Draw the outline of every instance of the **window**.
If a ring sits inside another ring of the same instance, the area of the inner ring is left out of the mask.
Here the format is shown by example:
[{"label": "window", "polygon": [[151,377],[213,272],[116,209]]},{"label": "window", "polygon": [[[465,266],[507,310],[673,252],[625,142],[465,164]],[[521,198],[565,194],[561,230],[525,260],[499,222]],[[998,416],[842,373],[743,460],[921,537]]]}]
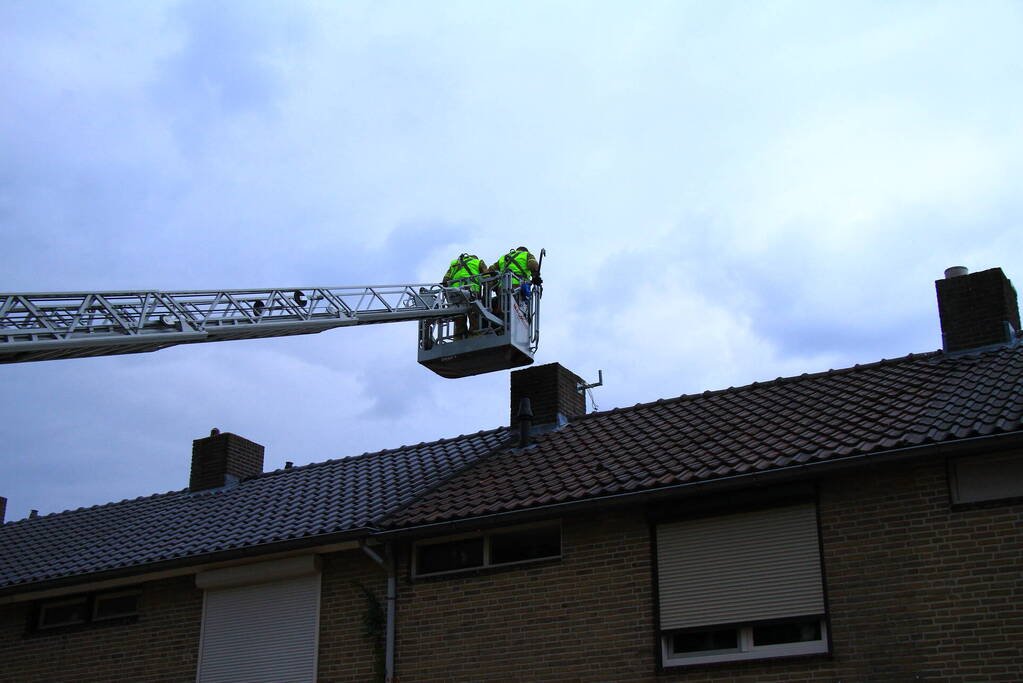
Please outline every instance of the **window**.
[{"label": "window", "polygon": [[724,661],[827,652],[828,648],[815,506],[810,503],[664,524],[657,526],[657,559],[662,663],[666,666],[681,666]]},{"label": "window", "polygon": [[84,624],[88,618],[88,596],[81,596],[76,598],[46,602],[40,606],[38,624],[39,629],[52,628],[71,625]]},{"label": "window", "polygon": [[515,564],[539,560],[557,558],[561,556],[561,531],[560,524],[547,524],[512,528],[484,534],[462,536],[436,541],[432,540],[415,544],[413,574],[420,576]]},{"label": "window", "polygon": [[666,665],[690,665],[740,659],[810,654],[826,651],[826,635],[824,619],[812,617],[755,625],[732,626],[665,633],[663,646]]},{"label": "window", "polygon": [[137,591],[130,591],[96,596],[93,606],[92,619],[98,621],[136,615],[138,610],[138,599],[139,595]]},{"label": "window", "polygon": [[61,627],[80,625],[137,616],[138,612],[138,603],[140,594],[137,589],[112,593],[98,593],[51,600],[39,604],[36,630],[43,630]]},{"label": "window", "polygon": [[959,504],[974,503],[1019,498],[1023,497],[1023,452],[1015,452],[963,458],[952,461],[950,481],[953,502]]},{"label": "window", "polygon": [[459,570],[484,566],[484,537],[477,537],[419,546],[417,557],[417,573],[425,574]]}]

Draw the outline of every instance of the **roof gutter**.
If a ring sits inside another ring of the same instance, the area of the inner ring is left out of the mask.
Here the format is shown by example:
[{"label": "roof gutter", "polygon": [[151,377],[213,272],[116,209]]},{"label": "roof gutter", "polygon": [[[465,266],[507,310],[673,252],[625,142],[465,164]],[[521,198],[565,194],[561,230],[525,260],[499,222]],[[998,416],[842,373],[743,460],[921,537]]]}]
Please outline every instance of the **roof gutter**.
[{"label": "roof gutter", "polygon": [[[573,512],[632,503],[638,499],[653,501],[675,496],[681,493],[709,493],[752,486],[766,486],[857,467],[886,465],[928,456],[947,456],[971,454],[983,448],[993,441],[1004,441],[1008,446],[1023,445],[1023,429],[1011,432],[960,439],[953,442],[912,446],[859,454],[821,461],[802,463],[769,470],[727,476],[715,479],[675,484],[657,488],[611,494],[578,500],[566,501],[504,512],[498,512],[395,529],[377,531],[373,536],[382,537],[422,536],[443,529],[447,530],[467,526],[476,526],[481,522],[499,524],[497,520],[542,517],[546,517],[555,511]],[[874,462],[883,458],[884,462]]]}]

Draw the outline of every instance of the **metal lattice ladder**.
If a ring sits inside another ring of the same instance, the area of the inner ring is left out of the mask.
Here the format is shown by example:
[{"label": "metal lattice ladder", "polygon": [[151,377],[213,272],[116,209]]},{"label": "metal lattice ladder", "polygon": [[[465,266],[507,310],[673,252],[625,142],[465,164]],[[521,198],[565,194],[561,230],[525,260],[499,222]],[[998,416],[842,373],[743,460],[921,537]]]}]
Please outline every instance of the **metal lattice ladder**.
[{"label": "metal lattice ladder", "polygon": [[469,312],[471,306],[459,292],[436,284],[374,286],[185,291],[136,291],[48,293],[0,293],[0,363],[7,363],[154,351],[178,344],[317,333],[335,327],[451,317]]}]

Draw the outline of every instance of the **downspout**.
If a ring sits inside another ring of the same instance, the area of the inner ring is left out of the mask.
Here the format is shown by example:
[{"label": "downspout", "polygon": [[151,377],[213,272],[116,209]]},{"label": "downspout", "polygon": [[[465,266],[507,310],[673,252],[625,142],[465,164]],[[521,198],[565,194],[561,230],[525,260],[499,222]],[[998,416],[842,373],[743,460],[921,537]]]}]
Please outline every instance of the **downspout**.
[{"label": "downspout", "polygon": [[383,559],[373,548],[368,546],[364,540],[360,540],[359,544],[363,551],[387,573],[385,645],[385,683],[391,683],[395,681],[394,673],[395,663],[395,642],[396,622],[395,618],[396,596],[396,574],[395,559],[391,543],[384,543],[384,555]]}]

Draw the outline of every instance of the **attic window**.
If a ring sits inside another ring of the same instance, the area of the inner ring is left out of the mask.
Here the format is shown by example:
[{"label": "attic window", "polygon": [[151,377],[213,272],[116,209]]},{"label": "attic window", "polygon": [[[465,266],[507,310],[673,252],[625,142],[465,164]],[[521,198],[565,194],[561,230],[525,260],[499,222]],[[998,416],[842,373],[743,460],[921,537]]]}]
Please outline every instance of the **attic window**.
[{"label": "attic window", "polygon": [[80,596],[75,598],[51,601],[42,604],[39,611],[38,628],[42,629],[81,624],[85,623],[89,616],[87,596]]},{"label": "attic window", "polygon": [[138,615],[138,603],[139,595],[138,590],[108,594],[97,595],[94,601],[92,613],[92,621],[98,621]]},{"label": "attic window", "polygon": [[89,594],[46,601],[39,603],[36,630],[45,630],[71,626],[77,626],[137,616],[140,592],[136,590],[130,590],[110,593]]},{"label": "attic window", "polygon": [[561,528],[559,523],[509,528],[484,534],[466,535],[416,543],[413,555],[413,575],[424,576],[511,565],[527,562],[557,558],[561,556]]},{"label": "attic window", "polygon": [[951,462],[950,482],[952,501],[957,504],[966,504],[1023,498],[1023,451],[961,458]]}]

